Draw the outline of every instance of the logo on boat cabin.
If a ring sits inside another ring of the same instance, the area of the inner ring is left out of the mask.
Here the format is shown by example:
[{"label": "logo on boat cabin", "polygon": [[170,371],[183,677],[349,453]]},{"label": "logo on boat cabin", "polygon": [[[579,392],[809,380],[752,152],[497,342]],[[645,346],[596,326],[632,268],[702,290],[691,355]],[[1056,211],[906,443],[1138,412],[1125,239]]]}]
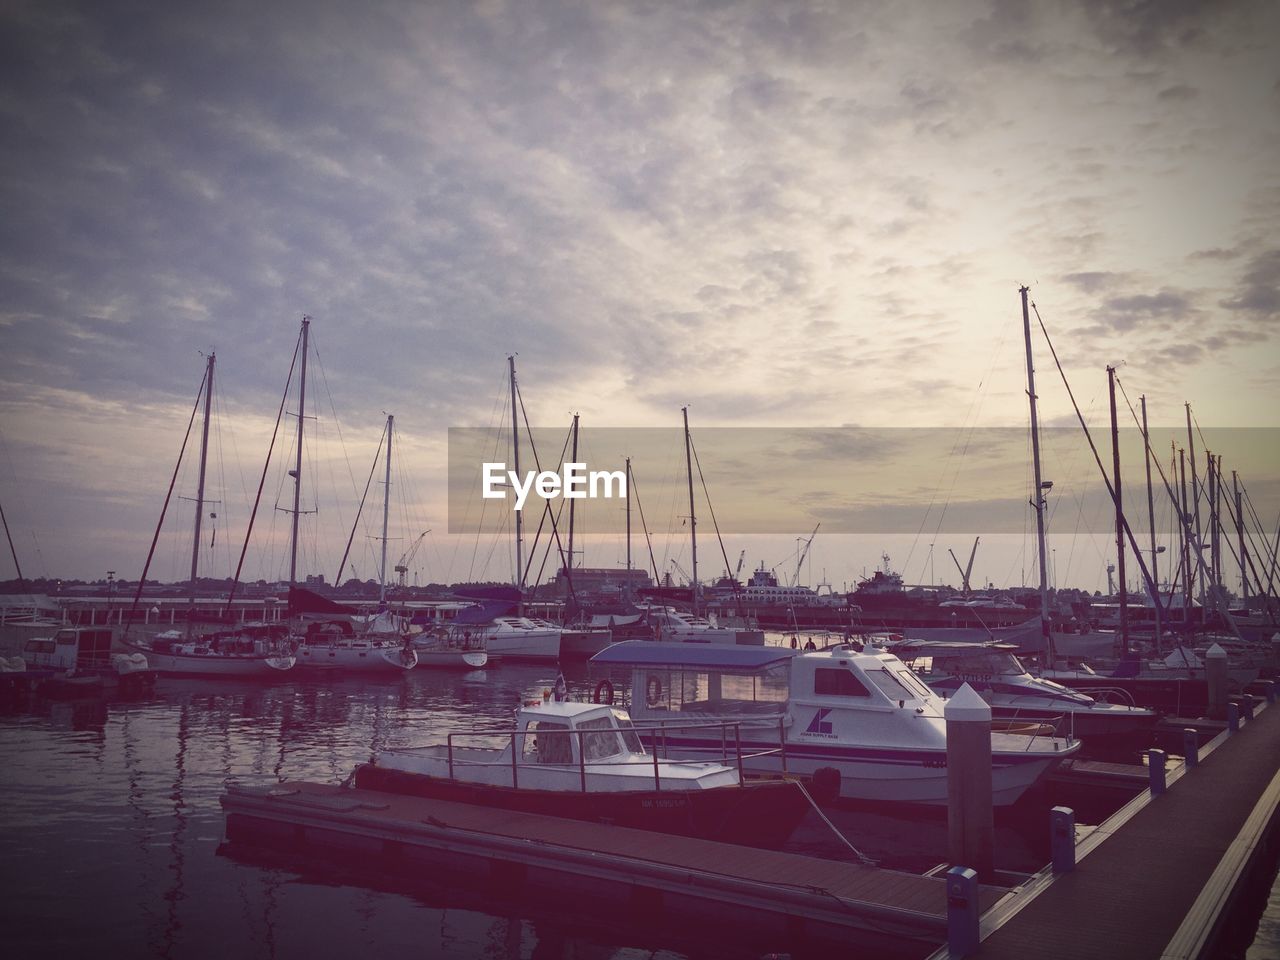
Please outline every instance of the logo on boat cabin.
[{"label": "logo on boat cabin", "polygon": [[804,731],[805,734],[834,738],[833,726],[831,722],[825,719],[830,713],[833,708],[820,708],[816,710],[813,718],[808,726]]}]

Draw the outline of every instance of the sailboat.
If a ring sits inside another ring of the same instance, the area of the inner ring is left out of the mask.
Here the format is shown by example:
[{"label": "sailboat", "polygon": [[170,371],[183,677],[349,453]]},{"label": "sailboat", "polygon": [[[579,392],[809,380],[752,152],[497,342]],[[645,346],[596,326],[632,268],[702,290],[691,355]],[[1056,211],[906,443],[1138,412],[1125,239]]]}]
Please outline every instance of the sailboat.
[{"label": "sailboat", "polygon": [[[364,629],[358,634],[353,631],[353,619],[348,609],[332,603],[331,615],[301,635],[295,651],[300,669],[347,673],[402,673],[415,667],[420,660],[407,634],[402,636],[397,629],[377,629],[378,624],[387,622],[386,618],[374,618],[364,624]],[[388,415],[385,429],[386,443],[386,473],[384,499],[379,607],[385,607],[386,593],[386,559],[391,477],[391,462],[394,415]]]},{"label": "sailboat", "polygon": [[[185,631],[170,631],[153,636],[148,646],[131,639],[127,626],[120,642],[127,647],[145,654],[153,669],[162,675],[214,676],[244,678],[272,678],[284,675],[295,666],[296,660],[290,652],[279,625],[238,625],[233,629],[198,635],[194,631],[194,624],[201,526],[205,505],[205,482],[213,385],[216,357],[210,353],[202,385],[204,410],[190,577],[190,611]],[[164,509],[134,598],[133,609],[137,608],[165,513]],[[303,320],[302,343],[305,350],[307,320]],[[167,508],[173,485],[164,503]]]},{"label": "sailboat", "polygon": [[652,605],[645,610],[648,622],[653,626],[656,640],[674,642],[732,644],[761,646],[766,642],[763,631],[756,629],[742,629],[734,627],[720,627],[699,615],[701,589],[698,580],[696,518],[693,479],[692,445],[688,421],[688,407],[682,407],[688,484],[690,516],[691,562],[692,567],[690,588],[692,605],[691,613],[683,613],[670,606]]}]

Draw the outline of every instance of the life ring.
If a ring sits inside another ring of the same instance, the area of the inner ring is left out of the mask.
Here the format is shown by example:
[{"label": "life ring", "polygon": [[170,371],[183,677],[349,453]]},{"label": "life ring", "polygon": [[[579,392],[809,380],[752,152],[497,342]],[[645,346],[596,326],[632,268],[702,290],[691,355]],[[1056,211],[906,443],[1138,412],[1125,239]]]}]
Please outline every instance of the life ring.
[{"label": "life ring", "polygon": [[657,703],[661,700],[663,689],[661,679],[657,676],[651,675],[648,679],[646,687],[646,693],[647,703],[651,705]]},{"label": "life ring", "polygon": [[612,705],[614,702],[614,689],[610,680],[604,679],[599,682],[594,690],[593,699],[593,703]]}]

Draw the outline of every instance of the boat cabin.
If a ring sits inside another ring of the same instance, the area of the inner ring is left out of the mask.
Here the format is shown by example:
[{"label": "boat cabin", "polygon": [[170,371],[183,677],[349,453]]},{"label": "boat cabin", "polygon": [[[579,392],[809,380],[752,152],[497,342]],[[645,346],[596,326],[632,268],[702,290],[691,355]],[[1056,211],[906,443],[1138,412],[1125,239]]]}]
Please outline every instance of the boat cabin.
[{"label": "boat cabin", "polygon": [[69,628],[59,629],[52,637],[31,638],[24,643],[22,655],[28,666],[50,668],[57,670],[83,670],[104,668],[111,666],[112,630],[100,628]]},{"label": "boat cabin", "polygon": [[610,706],[566,701],[534,701],[517,711],[515,736],[502,755],[509,762],[513,742],[519,751],[516,762],[525,763],[579,765],[580,759],[588,764],[605,761],[618,762],[633,754],[645,759],[645,751],[627,714]]},{"label": "boat cabin", "polygon": [[[805,720],[819,732],[830,726],[828,715],[851,712],[870,713],[903,710],[941,719],[940,701],[898,658],[881,650],[856,651],[846,646],[812,653],[773,646],[758,648],[695,646],[685,644],[632,641],[615,644],[593,657],[594,665],[631,668],[631,715],[636,721],[681,722],[722,722],[747,720],[784,721],[789,725]],[[822,718],[812,720],[815,709]]]}]

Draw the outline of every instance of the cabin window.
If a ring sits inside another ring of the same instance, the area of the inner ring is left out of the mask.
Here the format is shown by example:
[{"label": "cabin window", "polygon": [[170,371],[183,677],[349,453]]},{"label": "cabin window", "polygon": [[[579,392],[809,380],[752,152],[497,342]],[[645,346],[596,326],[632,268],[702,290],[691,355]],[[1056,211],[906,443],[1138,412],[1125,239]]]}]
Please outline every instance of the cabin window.
[{"label": "cabin window", "polygon": [[569,729],[567,725],[548,721],[535,721],[528,724],[527,733],[533,735],[524,737],[526,757],[536,758],[536,762],[548,764],[572,764],[573,760]]},{"label": "cabin window", "polygon": [[814,695],[833,696],[849,696],[866,697],[870,695],[868,690],[852,672],[846,669],[819,668],[815,670],[814,687]]},{"label": "cabin window", "polygon": [[581,738],[586,762],[602,760],[616,755],[620,752],[616,733],[612,726],[611,717],[603,717],[584,721],[578,724],[578,730],[585,731]]},{"label": "cabin window", "polygon": [[927,688],[904,668],[899,671],[891,671],[884,667],[867,670],[867,674],[872,681],[890,700],[926,698],[930,695]]},{"label": "cabin window", "polygon": [[625,749],[632,753],[641,754],[645,752],[642,744],[631,720],[627,717],[621,717],[615,712],[614,716],[618,726],[619,732],[622,736]]}]

